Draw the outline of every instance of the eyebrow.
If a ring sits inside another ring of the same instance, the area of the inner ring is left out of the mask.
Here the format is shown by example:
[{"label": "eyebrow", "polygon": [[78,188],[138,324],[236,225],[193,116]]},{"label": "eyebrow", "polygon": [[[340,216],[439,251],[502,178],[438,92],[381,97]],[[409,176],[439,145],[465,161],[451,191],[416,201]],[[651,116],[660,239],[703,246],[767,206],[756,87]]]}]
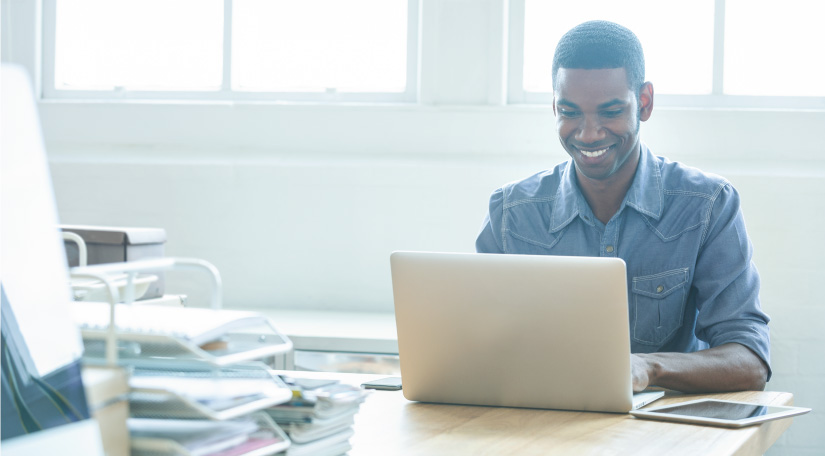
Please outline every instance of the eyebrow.
[{"label": "eyebrow", "polygon": [[[616,98],[604,103],[599,104],[597,107],[598,110],[604,109],[618,105],[623,105],[627,104],[626,101]],[[568,106],[572,108],[579,109],[578,105],[566,99],[562,98],[557,101],[557,105],[563,105]]]},{"label": "eyebrow", "polygon": [[596,107],[599,109],[604,109],[618,105],[625,105],[626,101],[616,98],[614,99],[609,101],[601,104]]},{"label": "eyebrow", "polygon": [[562,98],[557,101],[558,106],[559,105],[564,105],[577,109],[580,107],[578,105],[570,101],[563,98]]}]

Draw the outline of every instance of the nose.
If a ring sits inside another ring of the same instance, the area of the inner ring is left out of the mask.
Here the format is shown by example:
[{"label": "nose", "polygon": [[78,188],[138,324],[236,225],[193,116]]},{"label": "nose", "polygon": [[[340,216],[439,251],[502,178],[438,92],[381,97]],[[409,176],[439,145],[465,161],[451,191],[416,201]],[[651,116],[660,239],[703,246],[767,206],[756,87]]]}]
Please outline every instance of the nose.
[{"label": "nose", "polygon": [[605,133],[598,119],[598,116],[592,115],[584,115],[582,117],[575,136],[575,139],[582,144],[591,144],[599,142],[605,138]]}]

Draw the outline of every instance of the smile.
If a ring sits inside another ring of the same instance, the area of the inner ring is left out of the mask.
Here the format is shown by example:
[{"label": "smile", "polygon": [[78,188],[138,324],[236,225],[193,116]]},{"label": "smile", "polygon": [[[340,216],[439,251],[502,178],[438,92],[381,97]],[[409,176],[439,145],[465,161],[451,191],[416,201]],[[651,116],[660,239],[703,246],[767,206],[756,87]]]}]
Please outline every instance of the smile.
[{"label": "smile", "polygon": [[609,148],[610,147],[599,150],[593,151],[589,151],[581,150],[580,148],[580,152],[585,156],[589,158],[594,158],[599,157],[605,154]]}]

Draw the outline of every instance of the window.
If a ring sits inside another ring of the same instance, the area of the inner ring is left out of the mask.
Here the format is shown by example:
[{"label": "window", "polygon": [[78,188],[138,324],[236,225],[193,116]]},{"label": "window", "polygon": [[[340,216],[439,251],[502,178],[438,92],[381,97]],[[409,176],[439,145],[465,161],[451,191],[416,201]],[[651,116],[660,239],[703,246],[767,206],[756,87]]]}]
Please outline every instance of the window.
[{"label": "window", "polygon": [[825,3],[806,0],[782,0],[781,5],[766,1],[726,0],[725,25],[724,92],[735,95],[798,96],[810,96],[825,97],[825,86],[822,82],[825,71],[825,61],[822,57],[825,30],[822,26],[822,20],[825,15]]},{"label": "window", "polygon": [[102,0],[57,1],[55,31],[54,88],[58,90],[85,91],[125,91],[175,90],[196,91],[220,90],[222,81],[222,55],[223,9],[221,0],[179,0],[172,2],[161,0],[143,0],[139,2]]},{"label": "window", "polygon": [[[407,25],[406,1],[366,0],[355,2],[337,0],[307,1],[235,0],[233,15],[233,38],[232,47],[233,89],[250,91],[313,92],[332,90],[347,92],[402,92],[406,89]],[[312,18],[300,22],[294,18]]]},{"label": "window", "polygon": [[[524,90],[530,92],[551,92],[551,68],[553,51],[562,34],[579,23],[594,19],[610,20],[626,26],[635,32],[645,47],[648,80],[663,82],[656,84],[657,93],[706,94],[711,93],[713,50],[713,0],[698,0],[677,4],[652,0],[635,0],[632,7],[628,8],[628,2],[618,2],[610,0],[583,0],[575,3],[572,10],[559,15],[559,3],[539,0],[526,0],[524,19]],[[680,21],[663,20],[657,21],[650,18],[669,18],[680,17]]]},{"label": "window", "polygon": [[[769,106],[824,107],[825,88],[818,75],[825,71],[825,61],[810,54],[818,47],[803,43],[823,43],[825,32],[817,22],[825,13],[825,4],[803,0],[784,1],[780,11],[775,2],[739,0],[698,0],[674,3],[651,0],[631,0],[620,2],[605,0],[582,0],[568,6],[545,0],[512,0],[510,24],[509,103],[552,103],[551,75],[552,56],[556,44],[564,32],[584,21],[597,19],[610,20],[626,26],[635,32],[645,48],[647,80],[653,81],[658,101],[668,105],[709,106]],[[793,20],[784,20],[787,11],[793,11]]]},{"label": "window", "polygon": [[417,85],[418,0],[170,0],[47,0],[44,5],[44,96],[54,98],[261,99],[320,101],[415,101]]}]

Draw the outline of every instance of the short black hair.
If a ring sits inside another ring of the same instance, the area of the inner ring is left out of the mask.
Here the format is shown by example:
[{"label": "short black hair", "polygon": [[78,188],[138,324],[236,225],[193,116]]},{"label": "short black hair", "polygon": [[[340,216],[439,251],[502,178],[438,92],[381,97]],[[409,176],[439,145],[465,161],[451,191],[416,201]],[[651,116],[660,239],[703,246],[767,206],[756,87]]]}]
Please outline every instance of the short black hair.
[{"label": "short black hair", "polygon": [[645,64],[643,50],[640,42],[634,33],[621,25],[607,21],[596,20],[585,22],[573,28],[563,35],[555,50],[552,68],[552,78],[554,91],[556,89],[557,73],[559,68],[578,69],[596,69],[625,68],[630,89],[638,93],[645,81]]}]

